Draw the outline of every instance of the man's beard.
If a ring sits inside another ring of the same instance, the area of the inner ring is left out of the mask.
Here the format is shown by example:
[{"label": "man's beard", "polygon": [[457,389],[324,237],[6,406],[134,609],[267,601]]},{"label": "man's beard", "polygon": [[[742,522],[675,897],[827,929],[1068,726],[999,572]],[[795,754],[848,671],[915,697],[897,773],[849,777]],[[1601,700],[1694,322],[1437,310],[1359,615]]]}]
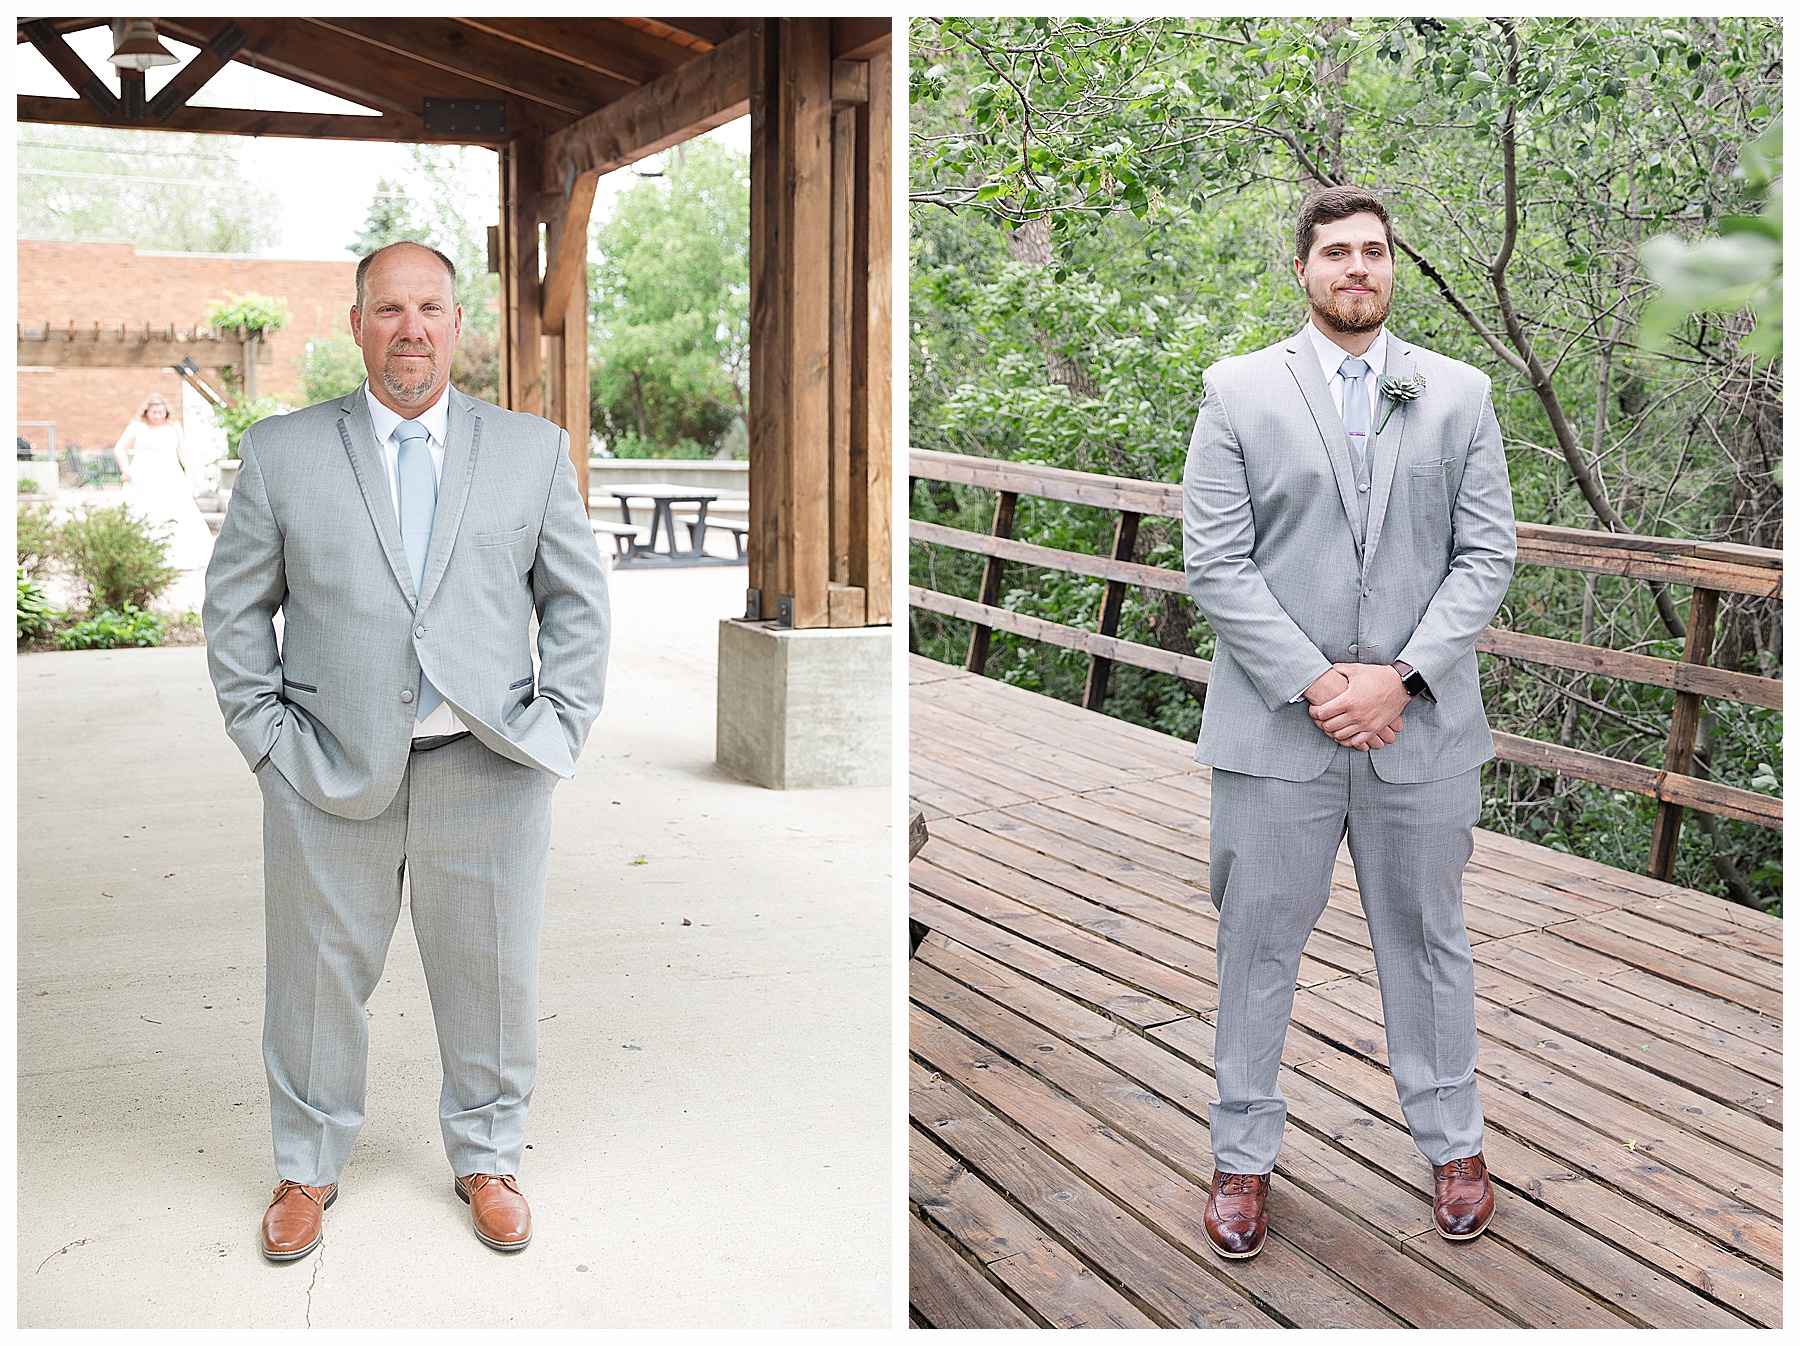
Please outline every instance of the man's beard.
[{"label": "man's beard", "polygon": [[431,360],[421,374],[410,380],[401,368],[390,362],[383,366],[382,379],[385,388],[397,401],[409,404],[424,400],[437,386],[440,368],[435,352],[428,347],[423,348],[413,343],[397,343],[388,348],[386,353],[389,357],[406,354],[429,356]]},{"label": "man's beard", "polygon": [[1326,327],[1341,334],[1360,334],[1378,330],[1389,315],[1391,304],[1391,293],[1372,293],[1365,295],[1350,295],[1340,290],[1328,292],[1322,301],[1309,290],[1308,296],[1311,309]]}]

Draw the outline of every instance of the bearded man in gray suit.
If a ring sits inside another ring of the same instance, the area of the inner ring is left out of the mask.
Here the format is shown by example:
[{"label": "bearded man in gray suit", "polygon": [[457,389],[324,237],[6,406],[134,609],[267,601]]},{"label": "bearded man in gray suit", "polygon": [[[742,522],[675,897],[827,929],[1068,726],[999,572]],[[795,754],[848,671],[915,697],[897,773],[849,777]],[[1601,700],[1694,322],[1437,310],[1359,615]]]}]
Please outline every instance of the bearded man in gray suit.
[{"label": "bearded man in gray suit", "polygon": [[264,1042],[278,1184],[262,1225],[261,1250],[272,1261],[293,1261],[313,1251],[363,1116],[367,1053],[366,1002],[378,982],[400,907],[405,874],[444,1070],[439,1120],[458,1195],[469,1203],[476,1236],[499,1251],[521,1250],[530,1239],[530,1210],[516,1183],[537,1054],[537,971],[554,781],[569,776],[602,700],[610,634],[606,573],[577,488],[565,433],[547,421],[473,400],[448,386],[462,320],[452,263],[433,249],[402,242],[363,259],[349,316],[369,377],[353,394],[253,425],[240,441],[241,471],[208,571],[204,616],[210,670],[229,733],[263,789],[267,966]]},{"label": "bearded man in gray suit", "polygon": [[1494,755],[1478,684],[1475,642],[1507,592],[1516,549],[1507,469],[1486,375],[1386,331],[1395,272],[1388,210],[1372,193],[1340,186],[1313,193],[1299,211],[1294,265],[1310,306],[1310,323],[1288,341],[1211,366],[1185,466],[1183,497],[1187,587],[1219,637],[1196,755],[1212,768],[1210,894],[1220,913],[1212,1183],[1203,1223],[1224,1257],[1254,1257],[1267,1236],[1266,1196],[1287,1113],[1277,1079],[1303,945],[1326,905],[1336,851],[1347,834],[1375,955],[1392,1073],[1412,1137],[1435,1171],[1434,1220],[1445,1239],[1471,1239],[1485,1230],[1493,1210],[1476,1085],[1473,964],[1462,914],[1461,880],[1480,807],[1479,766]]}]

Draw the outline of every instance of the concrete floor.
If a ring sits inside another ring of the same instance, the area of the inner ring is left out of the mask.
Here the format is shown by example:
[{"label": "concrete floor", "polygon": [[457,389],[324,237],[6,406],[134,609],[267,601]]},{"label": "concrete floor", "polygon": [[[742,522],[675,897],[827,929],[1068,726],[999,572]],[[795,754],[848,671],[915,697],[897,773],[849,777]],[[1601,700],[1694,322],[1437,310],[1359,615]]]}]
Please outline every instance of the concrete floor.
[{"label": "concrete floor", "polygon": [[891,1321],[891,910],[895,889],[889,789],[771,792],[735,781],[712,763],[716,621],[742,610],[742,569],[619,573],[613,583],[616,629],[608,699],[575,779],[558,787],[543,952],[541,1065],[521,1183],[535,1210],[535,1240],[524,1254],[498,1255],[476,1242],[439,1150],[436,1047],[410,920],[403,915],[371,1015],[368,1117],[316,1256],[272,1267],[257,1252],[257,1224],[274,1181],[259,1044],[263,971],[259,790],[222,730],[200,648],[33,655],[19,659],[18,1325],[28,1327],[887,1326]]}]

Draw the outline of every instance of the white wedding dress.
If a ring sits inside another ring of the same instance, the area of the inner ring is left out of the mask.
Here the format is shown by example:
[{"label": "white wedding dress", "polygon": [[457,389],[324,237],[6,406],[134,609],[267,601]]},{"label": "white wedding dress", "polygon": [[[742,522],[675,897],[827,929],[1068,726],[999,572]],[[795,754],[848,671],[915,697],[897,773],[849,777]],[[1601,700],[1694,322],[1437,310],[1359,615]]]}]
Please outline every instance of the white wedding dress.
[{"label": "white wedding dress", "polygon": [[128,457],[132,481],[124,486],[124,502],[134,515],[146,518],[155,532],[169,540],[166,562],[178,570],[189,571],[206,567],[212,553],[213,536],[196,503],[193,489],[177,455],[181,429],[169,421],[155,427],[139,420],[129,428],[130,443],[120,443]]}]

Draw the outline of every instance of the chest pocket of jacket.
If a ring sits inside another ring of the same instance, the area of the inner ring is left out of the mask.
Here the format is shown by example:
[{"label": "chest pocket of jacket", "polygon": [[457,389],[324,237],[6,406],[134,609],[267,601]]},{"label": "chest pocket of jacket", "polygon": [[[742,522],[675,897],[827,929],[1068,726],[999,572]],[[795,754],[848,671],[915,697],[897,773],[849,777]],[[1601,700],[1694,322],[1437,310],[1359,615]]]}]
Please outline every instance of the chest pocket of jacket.
[{"label": "chest pocket of jacket", "polygon": [[529,524],[522,524],[515,528],[498,532],[469,535],[469,542],[478,549],[510,547],[524,540],[529,534]]},{"label": "chest pocket of jacket", "polygon": [[1407,504],[1415,543],[1424,554],[1442,553],[1447,555],[1451,540],[1448,461],[1411,464],[1407,477],[1408,500]]}]

